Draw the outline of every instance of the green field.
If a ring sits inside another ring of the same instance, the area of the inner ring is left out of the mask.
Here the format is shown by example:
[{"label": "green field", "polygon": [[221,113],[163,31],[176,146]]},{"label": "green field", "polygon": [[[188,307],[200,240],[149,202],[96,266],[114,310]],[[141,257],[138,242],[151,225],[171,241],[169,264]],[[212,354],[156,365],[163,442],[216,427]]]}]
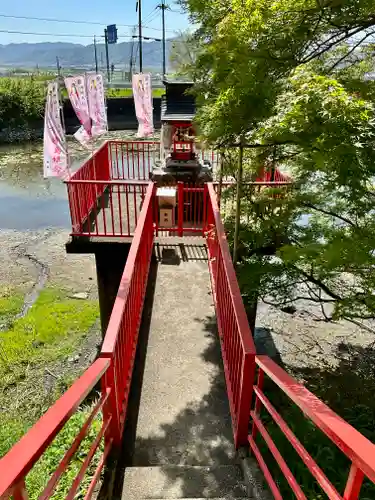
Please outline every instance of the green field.
[{"label": "green field", "polygon": [[[128,88],[130,89],[108,89],[106,90],[106,94],[107,98],[124,97],[131,97],[133,94],[132,89]],[[152,93],[154,98],[155,97],[160,97],[165,93],[164,89],[163,89],[157,88],[159,89],[154,89]]]},{"label": "green field", "polygon": [[[39,74],[41,75],[23,76],[0,77],[0,91],[1,93],[2,81],[5,85],[7,81],[11,80],[15,85],[24,83],[27,85],[28,82],[32,84],[39,84],[43,86],[49,81],[53,80],[56,76],[52,74]],[[132,88],[117,88],[119,89],[107,88],[106,91],[106,98],[130,97],[133,95]],[[157,88],[152,91],[153,97],[161,97],[165,92],[163,88]],[[67,98],[67,93],[64,88],[62,91],[62,96]]]}]

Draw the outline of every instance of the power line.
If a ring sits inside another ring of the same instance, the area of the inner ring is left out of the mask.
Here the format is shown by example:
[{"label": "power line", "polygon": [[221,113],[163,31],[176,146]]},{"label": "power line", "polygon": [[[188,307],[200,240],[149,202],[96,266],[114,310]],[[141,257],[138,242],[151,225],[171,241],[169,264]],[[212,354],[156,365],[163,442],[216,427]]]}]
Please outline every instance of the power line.
[{"label": "power line", "polygon": [[[1,34],[2,33],[13,34],[34,35],[44,36],[65,37],[87,38],[93,39],[93,35],[73,34],[51,33],[37,32],[31,32],[12,30],[4,30],[0,29]],[[100,34],[99,37],[101,36]]]},{"label": "power line", "polygon": [[[150,15],[152,16],[143,22],[151,23],[152,22],[158,17],[159,13],[160,12],[155,12],[154,14],[153,12],[153,15]],[[147,27],[144,23],[143,26],[146,30],[147,28]]]},{"label": "power line", "polygon": [[[37,36],[44,36],[63,37],[84,38],[88,38],[93,39],[94,35],[73,34],[54,33],[36,32],[32,32],[12,30],[4,30],[0,29],[0,33],[13,34],[19,34]],[[146,36],[142,36],[142,39],[148,41],[155,41],[160,42],[163,40],[160,38]],[[117,38],[127,38],[129,39],[140,38],[136,35],[120,34]],[[169,41],[178,42],[182,42],[184,41],[178,40],[169,39]],[[97,39],[98,38],[104,38],[104,35],[95,35]]]},{"label": "power line", "polygon": [[144,23],[145,23],[149,22],[149,18],[150,18],[154,15],[156,10],[157,10],[157,6],[155,7],[145,16],[144,17],[142,20],[142,24],[144,27]]},{"label": "power line", "polygon": [[[0,17],[5,18],[23,19],[28,20],[34,20],[52,22],[64,23],[79,24],[98,25],[103,26],[104,22],[92,21],[69,20],[64,19],[52,18],[47,18],[27,16],[14,15],[0,14]],[[118,26],[127,27],[132,27],[132,25],[122,24],[118,24]]]},{"label": "power line", "polygon": [[[103,22],[95,21],[89,21],[71,20],[55,18],[47,18],[27,16],[0,14],[0,18],[11,18],[16,19],[33,20],[51,22],[64,23],[79,24],[94,25],[98,25],[103,26]],[[161,31],[160,29],[148,26],[142,26],[146,29],[157,31]],[[118,24],[116,26],[133,28],[134,25],[124,24]],[[174,30],[166,30],[173,33],[176,31]]]}]

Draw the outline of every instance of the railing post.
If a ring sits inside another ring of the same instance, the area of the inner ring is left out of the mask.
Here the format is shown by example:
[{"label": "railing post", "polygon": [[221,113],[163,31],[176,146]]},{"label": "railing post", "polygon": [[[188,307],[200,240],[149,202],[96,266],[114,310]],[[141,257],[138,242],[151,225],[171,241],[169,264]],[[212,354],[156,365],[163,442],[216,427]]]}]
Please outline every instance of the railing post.
[{"label": "railing post", "polygon": [[112,143],[113,142],[109,141],[107,143],[107,165],[108,175],[108,179],[112,179],[114,177],[113,174],[113,169],[112,150]]},{"label": "railing post", "polygon": [[207,223],[207,208],[208,194],[208,190],[207,183],[204,184],[203,195],[203,218],[202,222],[203,222],[202,226],[203,228],[202,230],[204,235],[207,229],[208,224]]},{"label": "railing post", "polygon": [[178,182],[178,236],[183,236],[183,226],[184,206],[184,186],[183,182]]},{"label": "railing post", "polygon": [[[260,368],[259,367],[258,374],[258,378],[257,385],[258,389],[262,391],[263,390],[264,382],[264,371]],[[255,399],[254,412],[259,416],[261,409],[262,404],[261,401],[257,395]],[[255,422],[253,421],[251,434],[252,432],[252,438],[255,440],[257,433],[257,428]]]},{"label": "railing post", "polygon": [[159,226],[159,217],[158,204],[158,200],[156,196],[156,194],[157,188],[155,183],[153,186],[152,202],[151,200],[152,210],[152,215],[154,227],[155,234],[156,238],[158,236]]},{"label": "railing post", "polygon": [[14,487],[12,495],[13,500],[28,500],[28,494],[26,488],[25,480],[23,479]]},{"label": "railing post", "polygon": [[102,394],[107,394],[109,390],[109,396],[106,404],[103,410],[103,417],[104,425],[111,417],[111,421],[108,434],[105,439],[108,441],[113,438],[113,447],[119,447],[121,443],[121,432],[120,409],[120,403],[121,399],[118,393],[118,386],[119,386],[116,375],[115,358],[115,354],[110,355],[111,363],[103,377],[102,390]]},{"label": "railing post", "polygon": [[343,499],[346,500],[356,500],[359,498],[360,492],[364,477],[364,473],[356,465],[352,463],[350,470],[349,475],[344,494]]},{"label": "railing post", "polygon": [[255,354],[245,352],[243,360],[241,376],[241,384],[239,398],[238,402],[237,423],[235,434],[235,445],[236,449],[243,446],[247,446],[248,439],[251,405],[253,390],[255,371]]}]

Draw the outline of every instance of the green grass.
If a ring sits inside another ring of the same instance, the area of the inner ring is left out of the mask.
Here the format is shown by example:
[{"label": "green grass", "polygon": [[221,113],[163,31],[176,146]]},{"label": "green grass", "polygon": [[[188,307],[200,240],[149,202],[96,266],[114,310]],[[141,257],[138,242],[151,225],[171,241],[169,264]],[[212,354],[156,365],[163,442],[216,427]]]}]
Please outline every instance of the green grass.
[{"label": "green grass", "polygon": [[[93,409],[94,405],[84,407],[74,414],[44,454],[41,459],[32,470],[28,476],[26,483],[30,500],[37,500],[47,483],[49,477],[54,473],[65,453],[69,448]],[[81,444],[78,450],[58,484],[54,494],[51,498],[57,500],[65,498],[89,451],[92,443],[100,430],[102,423],[102,416],[100,413],[94,420],[87,435]],[[103,441],[102,441],[92,461],[75,497],[75,499],[82,499],[85,495],[103,450]]]},{"label": "green grass", "polygon": [[[50,288],[42,291],[38,299],[25,317],[15,320],[8,330],[0,332],[0,458],[12,447],[73,382],[82,369],[72,366],[72,371],[58,377],[53,391],[46,390],[44,366],[53,366],[54,362],[63,363],[66,358],[75,352],[89,329],[95,322],[98,316],[98,306],[96,301],[71,299],[62,291]],[[89,402],[73,415],[27,477],[27,484],[30,500],[36,500],[52,474],[55,470],[91,411],[93,405]],[[101,424],[101,414],[94,421],[90,431],[63,477],[53,498],[57,499],[65,498],[71,484],[88,452]],[[9,320],[17,314],[22,306],[23,296],[15,290],[8,289],[0,295],[1,317]],[[102,445],[99,450],[76,498],[83,498],[98,459]]]},{"label": "green grass", "polygon": [[[106,96],[108,99],[121,97],[124,98],[131,97],[133,96],[133,92],[131,88],[127,88],[129,89],[107,89],[106,92]],[[165,93],[165,89],[154,89],[152,92],[153,97],[160,97]],[[65,89],[63,90],[62,91],[62,95],[63,99],[68,97],[66,89]]]},{"label": "green grass", "polygon": [[[71,417],[39,460],[28,474],[26,483],[30,500],[37,500],[52,475],[56,470],[64,455],[69,448],[93,409],[95,403],[83,405],[72,417]],[[95,439],[102,425],[102,416],[100,412],[95,418],[88,433],[61,479],[52,498],[57,500],[65,497],[90,449],[92,443]],[[0,418],[1,430],[0,457],[29,430],[31,426],[27,416],[23,415],[12,419]],[[83,499],[103,450],[103,441],[101,443],[80,486],[76,499]]]},{"label": "green grass", "polygon": [[6,287],[0,291],[0,324],[6,323],[9,319],[16,315],[21,309],[23,302],[23,295],[19,292],[11,287]]},{"label": "green grass", "polygon": [[[95,321],[98,313],[97,304],[91,301],[85,301],[67,298],[62,291],[47,289],[42,291],[38,299],[26,316],[15,321],[9,329],[0,333],[0,388],[5,387],[10,383],[14,383],[27,365],[39,363],[47,363],[69,355],[73,352],[89,328]],[[7,302],[8,310],[14,310],[20,299],[8,297]]]},{"label": "green grass", "polygon": [[[106,94],[107,98],[126,97],[130,97],[134,94],[133,93],[132,89],[128,88],[130,89],[107,89]],[[157,88],[159,89],[153,89],[152,93],[154,98],[155,97],[160,97],[165,93],[165,89],[161,89]]]}]

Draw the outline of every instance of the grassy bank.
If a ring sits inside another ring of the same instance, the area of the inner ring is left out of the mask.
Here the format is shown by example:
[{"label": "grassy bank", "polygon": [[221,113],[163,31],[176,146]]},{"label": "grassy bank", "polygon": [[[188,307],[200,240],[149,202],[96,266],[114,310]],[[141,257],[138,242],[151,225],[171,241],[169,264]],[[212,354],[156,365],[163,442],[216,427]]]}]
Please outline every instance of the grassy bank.
[{"label": "grassy bank", "polygon": [[[98,311],[96,302],[69,299],[61,290],[47,289],[42,291],[37,301],[25,317],[15,320],[10,328],[0,333],[0,387],[5,388],[10,384],[16,383],[20,377],[24,377],[26,367],[41,363],[46,364],[70,355],[77,347],[80,341],[97,318]],[[4,310],[8,316],[20,305],[20,296],[9,295],[2,298]]]},{"label": "grassy bank", "polygon": [[[85,342],[88,332],[98,318],[98,306],[96,301],[71,299],[63,291],[50,288],[42,291],[38,299],[25,317],[13,320],[14,316],[21,308],[23,301],[22,295],[10,289],[0,293],[0,322],[5,328],[0,333],[0,457],[4,455],[40,417],[79,375],[85,367],[71,360]],[[55,469],[90,412],[90,401],[87,406],[73,416],[29,476],[27,482],[31,499],[37,498],[50,475]],[[78,471],[83,459],[100,424],[99,416],[71,465],[58,490],[53,498],[62,498],[68,491],[68,486]],[[46,372],[53,375],[46,378]]]},{"label": "grassy bank", "polygon": [[[107,89],[106,94],[107,98],[126,97],[131,97],[133,96],[133,92],[131,88],[127,89]],[[153,97],[160,97],[165,93],[164,89],[157,88],[159,89],[153,89],[152,93]]]}]

